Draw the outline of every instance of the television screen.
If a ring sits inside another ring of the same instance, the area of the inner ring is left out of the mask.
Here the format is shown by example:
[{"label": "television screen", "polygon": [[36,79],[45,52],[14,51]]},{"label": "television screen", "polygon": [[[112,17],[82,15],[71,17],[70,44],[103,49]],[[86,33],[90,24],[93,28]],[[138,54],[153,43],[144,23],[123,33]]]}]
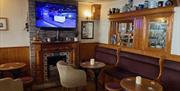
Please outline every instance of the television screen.
[{"label": "television screen", "polygon": [[76,24],[77,10],[76,6],[70,5],[59,4],[43,2],[36,2],[36,27],[45,28],[69,28],[71,29],[76,28]]}]

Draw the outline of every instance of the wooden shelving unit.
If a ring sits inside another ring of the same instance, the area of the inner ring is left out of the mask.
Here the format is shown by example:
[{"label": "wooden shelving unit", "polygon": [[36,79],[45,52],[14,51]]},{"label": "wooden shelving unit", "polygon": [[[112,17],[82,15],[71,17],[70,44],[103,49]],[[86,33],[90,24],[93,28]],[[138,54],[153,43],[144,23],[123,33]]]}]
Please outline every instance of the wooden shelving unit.
[{"label": "wooden shelving unit", "polygon": [[174,7],[160,7],[162,8],[147,9],[129,12],[120,13],[114,14],[109,15],[110,26],[109,37],[109,44],[120,47],[121,50],[150,56],[157,57],[164,55],[168,57],[170,57],[171,42],[172,34],[172,28],[174,11]]}]

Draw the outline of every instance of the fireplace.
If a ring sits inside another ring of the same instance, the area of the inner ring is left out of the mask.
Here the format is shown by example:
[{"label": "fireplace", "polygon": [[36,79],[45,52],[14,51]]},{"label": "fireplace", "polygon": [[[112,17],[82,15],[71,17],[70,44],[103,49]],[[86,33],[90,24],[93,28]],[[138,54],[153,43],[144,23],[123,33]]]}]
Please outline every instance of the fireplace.
[{"label": "fireplace", "polygon": [[58,74],[56,64],[58,61],[63,61],[69,63],[70,63],[71,58],[70,57],[70,53],[68,52],[54,52],[56,53],[53,52],[51,53],[44,53],[43,59],[44,61],[44,77],[46,81],[51,80],[49,79],[57,77],[57,72]]},{"label": "fireplace", "polygon": [[[74,42],[65,42],[47,43],[33,42],[33,43],[35,50],[35,61],[34,66],[36,66],[31,68],[35,68],[31,70],[35,72],[34,73],[36,83],[43,83],[49,81],[49,77],[54,73],[51,73],[51,70],[57,70],[56,63],[60,60],[67,62],[68,64],[77,65],[79,64],[78,59],[78,49],[79,51],[78,43]],[[58,73],[57,71],[56,73]]]}]

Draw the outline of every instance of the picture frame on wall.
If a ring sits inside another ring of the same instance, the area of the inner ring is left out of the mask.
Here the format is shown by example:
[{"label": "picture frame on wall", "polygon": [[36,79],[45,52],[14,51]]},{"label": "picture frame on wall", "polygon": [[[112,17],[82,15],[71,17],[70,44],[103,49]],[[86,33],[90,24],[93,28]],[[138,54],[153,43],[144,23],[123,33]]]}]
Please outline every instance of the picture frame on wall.
[{"label": "picture frame on wall", "polygon": [[94,21],[81,21],[81,39],[94,39]]},{"label": "picture frame on wall", "polygon": [[3,17],[0,17],[0,31],[7,31],[8,29],[8,22],[7,18]]}]

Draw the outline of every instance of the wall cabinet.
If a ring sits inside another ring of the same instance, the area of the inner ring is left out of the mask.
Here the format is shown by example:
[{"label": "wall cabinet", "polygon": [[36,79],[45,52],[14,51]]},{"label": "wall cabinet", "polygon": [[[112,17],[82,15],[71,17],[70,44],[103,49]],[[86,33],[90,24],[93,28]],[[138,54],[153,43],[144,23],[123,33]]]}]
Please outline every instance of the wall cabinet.
[{"label": "wall cabinet", "polygon": [[169,48],[170,50],[171,40],[172,24],[172,14],[170,14],[166,13],[168,14],[158,15],[160,14],[150,15],[145,17],[145,33],[146,37],[145,37],[146,39],[145,44],[146,42],[145,46],[147,50],[152,50],[167,52],[169,53],[170,52]]},{"label": "wall cabinet", "polygon": [[[109,39],[109,44],[115,45],[119,46],[122,50],[127,50],[133,52],[138,52],[142,54],[148,54],[156,56],[157,54],[161,55],[163,52],[165,56],[165,53],[170,53],[171,43],[172,26],[173,18],[173,11],[174,7],[160,7],[162,8],[148,9],[135,11],[123,13],[113,14],[109,15],[110,24]],[[162,52],[161,54],[158,52]]]}]

